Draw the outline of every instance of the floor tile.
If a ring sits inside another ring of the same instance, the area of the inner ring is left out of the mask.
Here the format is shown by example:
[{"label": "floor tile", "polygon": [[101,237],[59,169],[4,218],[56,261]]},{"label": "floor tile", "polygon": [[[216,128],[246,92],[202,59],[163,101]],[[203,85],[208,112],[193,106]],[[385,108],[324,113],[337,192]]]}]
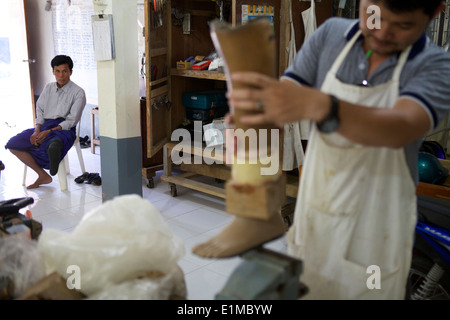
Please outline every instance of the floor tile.
[{"label": "floor tile", "polygon": [[76,226],[81,220],[83,214],[72,213],[68,211],[64,210],[60,210],[44,215],[35,217],[33,216],[35,220],[41,223],[43,228],[43,233],[47,229],[51,229],[64,230],[72,228]]},{"label": "floor tile", "polygon": [[178,197],[173,198],[166,198],[158,200],[152,202],[158,209],[162,215],[166,219],[171,219],[193,211],[201,207],[201,205],[197,203],[190,201],[185,201],[178,199]]},{"label": "floor tile", "polygon": [[216,296],[223,288],[227,281],[226,277],[213,271],[202,268],[194,271],[186,275],[185,278],[186,283],[188,292],[188,300],[214,300]]},{"label": "floor tile", "polygon": [[202,234],[214,228],[226,225],[230,221],[230,217],[224,214],[221,214],[215,211],[209,210],[202,207],[189,212],[171,219],[169,221],[171,225],[175,225],[184,229],[194,235]]}]

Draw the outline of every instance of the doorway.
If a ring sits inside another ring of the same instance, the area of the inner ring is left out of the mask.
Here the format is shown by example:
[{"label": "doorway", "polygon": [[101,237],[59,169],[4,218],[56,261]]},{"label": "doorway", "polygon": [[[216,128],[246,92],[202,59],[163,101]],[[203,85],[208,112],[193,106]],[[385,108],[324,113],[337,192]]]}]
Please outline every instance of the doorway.
[{"label": "doorway", "polygon": [[13,134],[22,130],[33,127],[34,119],[33,109],[34,111],[33,92],[30,79],[30,72],[29,63],[34,62],[29,60],[24,2],[23,0],[2,0],[0,3],[0,136],[5,137],[9,137]]}]

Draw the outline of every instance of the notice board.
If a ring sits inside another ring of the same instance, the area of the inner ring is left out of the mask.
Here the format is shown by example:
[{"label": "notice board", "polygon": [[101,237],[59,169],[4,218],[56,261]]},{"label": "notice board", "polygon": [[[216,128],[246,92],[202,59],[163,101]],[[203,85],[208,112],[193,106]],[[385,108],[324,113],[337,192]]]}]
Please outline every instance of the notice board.
[{"label": "notice board", "polygon": [[113,19],[112,15],[103,15],[93,15],[92,18],[93,42],[94,42],[94,55],[96,61],[102,61],[111,60],[115,58],[114,34],[113,23]]}]

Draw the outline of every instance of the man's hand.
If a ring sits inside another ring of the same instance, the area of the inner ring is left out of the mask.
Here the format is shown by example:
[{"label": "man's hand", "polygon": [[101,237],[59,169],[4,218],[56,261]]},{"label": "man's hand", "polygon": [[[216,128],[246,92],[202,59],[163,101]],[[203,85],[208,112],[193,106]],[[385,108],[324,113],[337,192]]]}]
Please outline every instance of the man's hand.
[{"label": "man's hand", "polygon": [[30,143],[33,145],[37,146],[39,145],[37,141],[38,135],[41,133],[36,131],[31,135],[30,139]]},{"label": "man's hand", "polygon": [[52,130],[45,130],[43,131],[42,131],[38,134],[36,142],[39,144],[41,144],[45,139],[50,132]]},{"label": "man's hand", "polygon": [[253,72],[237,72],[231,75],[231,81],[248,86],[245,88],[235,88],[227,93],[228,102],[233,109],[238,109],[250,111],[260,111],[256,113],[247,115],[240,118],[240,122],[250,125],[272,122],[282,128],[285,123],[294,122],[306,119],[316,121],[321,120],[328,111],[329,107],[329,97],[318,90],[299,85],[289,80],[280,80],[269,77],[265,75]]},{"label": "man's hand", "polygon": [[31,135],[30,140],[31,144],[38,146],[42,143],[50,132],[52,130],[43,130],[45,131],[37,132],[36,131]]}]

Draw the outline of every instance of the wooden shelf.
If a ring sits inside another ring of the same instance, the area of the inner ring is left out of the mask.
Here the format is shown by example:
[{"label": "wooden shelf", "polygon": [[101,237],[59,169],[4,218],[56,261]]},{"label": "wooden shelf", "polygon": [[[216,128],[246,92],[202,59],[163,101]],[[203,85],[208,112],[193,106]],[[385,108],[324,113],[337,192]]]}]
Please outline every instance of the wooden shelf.
[{"label": "wooden shelf", "polygon": [[168,77],[165,77],[158,79],[150,82],[150,87],[153,87],[160,84],[168,81]]},{"label": "wooden shelf", "polygon": [[[231,177],[231,168],[224,164],[181,164],[181,169],[187,172],[177,175],[172,175],[172,161],[171,156],[172,150],[181,150],[181,145],[177,142],[170,142],[165,144],[163,153],[164,173],[161,177],[161,181],[170,185],[171,187],[172,196],[176,196],[176,185],[180,185],[192,189],[226,199],[225,189],[212,186],[209,184],[193,180],[198,176],[205,176],[226,181]],[[286,184],[286,195],[293,198],[297,198],[298,186],[298,177],[287,177]],[[189,154],[206,157],[203,153],[203,148],[199,148],[192,146]],[[225,161],[224,155],[213,155],[207,159],[216,161],[219,163],[224,163]],[[188,151],[183,149],[184,152]]]},{"label": "wooden shelf", "polygon": [[225,74],[220,72],[214,71],[203,70],[199,71],[193,70],[179,70],[175,68],[171,68],[171,75],[174,76],[186,77],[202,79],[219,80],[225,81],[227,79],[226,78]]},{"label": "wooden shelf", "polygon": [[[201,16],[210,17],[215,15],[216,13],[216,11],[214,10],[189,10],[189,13],[194,16]],[[209,2],[212,0],[201,0],[204,2]],[[176,11],[172,9],[171,11],[173,15],[175,12]],[[198,3],[198,0],[197,1]]]},{"label": "wooden shelf", "polygon": [[175,186],[178,185],[191,189],[205,193],[222,198],[222,199],[226,199],[226,194],[224,189],[219,187],[212,186],[212,185],[201,182],[195,181],[193,178],[199,175],[191,172],[187,172],[182,174],[174,176],[161,176],[161,182],[167,183],[171,185],[171,190],[172,196],[177,196]]}]

